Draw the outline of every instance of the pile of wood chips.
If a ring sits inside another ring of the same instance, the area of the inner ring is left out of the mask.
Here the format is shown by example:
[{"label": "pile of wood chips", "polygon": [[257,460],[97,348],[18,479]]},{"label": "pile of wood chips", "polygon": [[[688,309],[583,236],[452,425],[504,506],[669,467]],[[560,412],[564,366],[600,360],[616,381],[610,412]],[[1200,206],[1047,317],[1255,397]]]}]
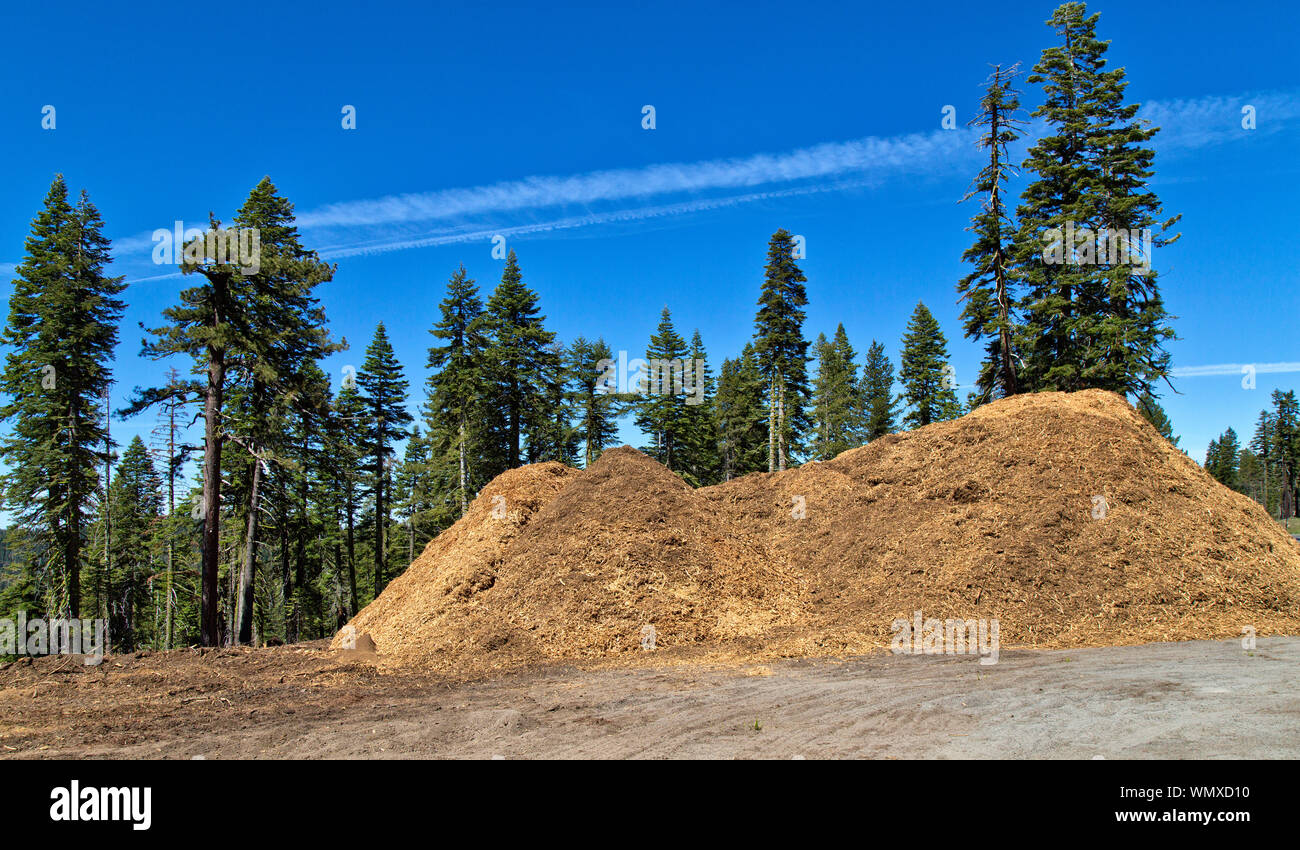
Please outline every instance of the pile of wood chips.
[{"label": "pile of wood chips", "polygon": [[475,674],[557,661],[626,663],[735,662],[857,654],[889,646],[896,618],[998,619],[1002,647],[1056,648],[1236,637],[1248,626],[1258,634],[1300,634],[1300,547],[1258,504],[1222,486],[1162,437],[1121,397],[1102,391],[1024,395],[987,405],[958,420],[883,438],[824,463],[812,463],[780,473],[764,473],[697,490],[645,455],[627,447],[607,451],[586,471],[549,463],[510,470],[483,489],[465,517],[430,543],[413,564],[351,622],[356,634],[370,634],[384,662]]}]

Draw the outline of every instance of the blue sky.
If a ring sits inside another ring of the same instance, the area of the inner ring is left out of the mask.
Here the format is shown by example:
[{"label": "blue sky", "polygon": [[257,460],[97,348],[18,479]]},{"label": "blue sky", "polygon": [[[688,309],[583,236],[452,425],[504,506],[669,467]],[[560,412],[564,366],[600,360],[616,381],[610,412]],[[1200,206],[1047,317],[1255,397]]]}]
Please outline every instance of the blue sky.
[{"label": "blue sky", "polygon": [[[807,239],[808,338],[843,322],[858,351],[879,338],[895,359],[904,324],[918,299],[930,306],[946,333],[960,384],[973,380],[981,347],[961,338],[955,290],[974,202],[958,205],[979,163],[967,129],[991,62],[1033,64],[1054,36],[1044,24],[1055,2],[981,4],[656,3],[495,5],[226,3],[192,13],[174,4],[132,4],[131,10],[54,2],[7,9],[6,56],[0,72],[0,153],[7,189],[0,198],[0,278],[6,291],[30,224],[56,171],[91,194],[115,243],[116,268],[131,284],[115,370],[119,403],[136,386],[158,383],[167,365],[140,360],[138,321],[153,325],[182,282],[151,260],[154,229],[206,223],[209,210],[226,221],[264,174],[297,206],[305,243],[339,264],[335,280],[320,291],[333,331],[353,346],[327,363],[337,387],[344,365],[359,365],[376,322],[384,320],[419,401],[430,328],[448,276],[463,262],[487,295],[501,275],[490,237],[505,234],[553,329],[565,343],[582,334],[639,355],[666,304],[684,335],[699,327],[714,364],[737,353],[750,335],[768,235],[781,226]],[[1294,57],[1300,7],[1287,3],[1096,3],[1112,62],[1129,70],[1128,97],[1159,125],[1155,186],[1169,213],[1183,213],[1180,242],[1157,252],[1156,264],[1180,340],[1172,345],[1179,393],[1162,399],[1189,454],[1201,461],[1207,442],[1230,424],[1248,435],[1271,390],[1300,386],[1294,327],[1300,280],[1295,204],[1300,191],[1300,81]],[[153,427],[147,415],[113,426],[121,441]],[[1243,389],[1239,364],[1260,364],[1255,390]],[[943,106],[953,105],[960,130],[941,130]],[[1257,130],[1241,129],[1241,108],[1255,106]],[[56,129],[41,129],[43,105],[56,107]],[[357,129],[341,128],[343,106],[356,107]],[[642,106],[655,106],[656,129],[642,129]],[[1027,108],[1040,102],[1037,87],[1021,82]]]}]

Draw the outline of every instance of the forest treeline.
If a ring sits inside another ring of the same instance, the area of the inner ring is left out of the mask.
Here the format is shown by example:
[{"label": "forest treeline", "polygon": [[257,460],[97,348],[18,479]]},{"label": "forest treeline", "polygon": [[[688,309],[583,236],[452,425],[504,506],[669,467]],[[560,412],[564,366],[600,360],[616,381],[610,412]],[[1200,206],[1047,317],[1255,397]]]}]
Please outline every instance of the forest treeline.
[{"label": "forest treeline", "polygon": [[[360,366],[333,383],[320,364],[347,344],[333,338],[316,290],[337,272],[301,241],[291,203],[263,178],[226,228],[212,219],[210,234],[255,229],[260,262],[239,264],[202,237],[187,242],[179,266],[187,285],[144,335],[140,356],[158,362],[158,382],[135,390],[123,409],[110,410],[111,364],[123,310],[123,279],[109,275],[110,249],[99,213],[83,191],[74,202],[62,177],[56,177],[31,228],[10,301],[3,375],[5,535],[0,617],[20,609],[105,618],[116,649],[306,640],[328,636],[407,567],[428,540],[459,518],[482,486],[504,470],[545,460],[587,466],[616,439],[620,422],[630,418],[645,436],[644,450],[695,486],[833,456],[902,428],[922,427],[1014,393],[1099,387],[1124,394],[1169,438],[1176,439],[1156,399],[1170,369],[1164,343],[1173,337],[1149,256],[1107,254],[1107,233],[1155,230],[1157,247],[1172,224],[1148,186],[1154,133],[1124,100],[1125,74],[1106,67],[1106,47],[1083,3],[1066,3],[1047,22],[1057,36],[1026,79],[1042,87],[1044,132],[1018,166],[1027,183],[1012,204],[1008,148],[1022,133],[1016,67],[995,67],[974,122],[988,163],[974,176],[969,274],[957,283],[965,335],[985,350],[975,387],[961,400],[942,328],[924,304],[917,303],[893,362],[878,339],[857,350],[841,325],[810,340],[804,328],[808,295],[794,236],[782,228],[770,237],[748,345],[720,362],[711,359],[698,330],[684,337],[667,305],[643,352],[615,351],[599,334],[558,341],[513,250],[489,293],[460,266],[429,319],[430,343],[424,364],[399,363],[382,322],[375,329]],[[1043,234],[1077,229],[1100,242],[1066,245],[1065,262],[1045,262]],[[113,420],[148,416],[154,430],[120,447],[112,435]],[[1288,482],[1294,454],[1268,454],[1270,482]],[[645,361],[651,376],[609,376],[631,356]]]},{"label": "forest treeline", "polygon": [[1296,473],[1300,459],[1300,408],[1295,391],[1275,390],[1271,396],[1271,406],[1260,412],[1250,442],[1243,445],[1236,431],[1231,427],[1208,444],[1204,468],[1219,482],[1250,497],[1265,507],[1271,514],[1284,522],[1297,515],[1297,506],[1300,502],[1300,485]]}]

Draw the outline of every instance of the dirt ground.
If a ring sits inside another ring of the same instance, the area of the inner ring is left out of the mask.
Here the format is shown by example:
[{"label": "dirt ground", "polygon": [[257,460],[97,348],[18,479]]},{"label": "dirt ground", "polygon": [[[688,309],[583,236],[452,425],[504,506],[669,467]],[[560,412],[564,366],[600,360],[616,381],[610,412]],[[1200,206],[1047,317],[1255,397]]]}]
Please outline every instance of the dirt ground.
[{"label": "dirt ground", "polygon": [[984,666],[974,657],[868,655],[847,659],[812,659],[739,667],[703,666],[682,657],[615,668],[545,667],[459,683],[419,670],[381,669],[367,653],[328,651],[323,645],[158,653],[106,658],[100,667],[87,667],[74,657],[23,660],[0,667],[0,756],[7,758],[809,758],[1300,758],[1300,637],[1262,638],[1250,653],[1237,641],[1205,641],[1057,651],[1003,651],[997,664]]}]

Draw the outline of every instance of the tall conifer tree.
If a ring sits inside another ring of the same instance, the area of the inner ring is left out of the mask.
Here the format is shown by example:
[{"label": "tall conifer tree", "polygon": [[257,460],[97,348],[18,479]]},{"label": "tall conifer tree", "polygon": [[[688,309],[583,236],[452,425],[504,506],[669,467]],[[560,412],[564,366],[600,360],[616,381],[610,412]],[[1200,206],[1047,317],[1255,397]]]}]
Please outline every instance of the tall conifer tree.
[{"label": "tall conifer tree", "polygon": [[900,379],[904,389],[904,398],[907,408],[903,421],[912,428],[920,428],[932,423],[952,419],[960,415],[960,406],[955,393],[946,346],[946,340],[937,321],[923,303],[918,302],[904,336],[901,357]]},{"label": "tall conifer tree", "polygon": [[617,418],[617,386],[611,381],[604,380],[609,367],[614,363],[613,353],[603,338],[590,342],[580,335],[571,345],[568,354],[574,402],[578,424],[578,436],[583,446],[582,458],[584,467],[590,466],[616,437],[618,429]]},{"label": "tall conifer tree", "polygon": [[694,486],[704,486],[717,482],[719,474],[718,450],[714,410],[716,395],[715,381],[708,360],[708,356],[700,333],[697,328],[693,333],[686,359],[687,376],[683,411],[684,429],[679,452],[682,476]]},{"label": "tall conifer tree", "polygon": [[765,403],[766,388],[752,343],[747,343],[739,358],[724,360],[721,367],[714,409],[721,479],[728,480],[764,469],[768,459],[768,417]]},{"label": "tall conifer tree", "polygon": [[669,308],[665,306],[655,333],[651,337],[646,351],[647,371],[640,379],[639,396],[635,421],[651,440],[647,452],[658,461],[674,471],[681,471],[683,458],[679,455],[685,444],[688,427],[685,398],[683,392],[686,379],[683,373],[687,352],[686,342],[674,328]]},{"label": "tall conifer tree", "polygon": [[100,484],[99,469],[109,448],[106,413],[100,404],[111,379],[110,366],[124,304],[116,297],[125,289],[121,279],[104,273],[112,258],[100,215],[84,191],[74,207],[61,174],[55,178],[26,241],[26,256],[17,269],[3,341],[9,348],[0,384],[8,400],[0,409],[0,419],[12,425],[0,448],[5,464],[4,491],[16,525],[25,531],[34,548],[30,556],[46,566],[44,588],[49,612],[78,617],[82,608],[80,581],[83,564],[83,539]]},{"label": "tall conifer tree", "polygon": [[893,364],[887,355],[883,344],[873,339],[866,356],[861,382],[860,395],[863,403],[864,439],[869,442],[896,430],[897,400],[893,394],[895,378]]},{"label": "tall conifer tree", "polygon": [[485,314],[475,281],[468,278],[463,264],[448,282],[446,296],[439,306],[440,318],[430,332],[437,342],[429,348],[427,366],[432,371],[426,385],[427,399],[424,412],[430,448],[430,461],[436,465],[448,461],[454,463],[454,481],[457,517],[465,515],[471,497],[483,482],[477,468],[483,436],[480,425],[485,411],[482,403],[487,343]]},{"label": "tall conifer tree", "polygon": [[1272,394],[1273,405],[1271,442],[1270,449],[1270,467],[1274,472],[1278,497],[1278,517],[1284,521],[1297,515],[1297,507],[1300,502],[1300,459],[1300,408],[1294,391],[1275,390]]},{"label": "tall conifer tree", "polygon": [[1206,471],[1219,482],[1232,489],[1236,489],[1238,485],[1238,471],[1241,450],[1238,436],[1232,428],[1228,428],[1219,438],[1212,440],[1207,451],[1205,466]]},{"label": "tall conifer tree", "polygon": [[802,329],[807,301],[805,285],[807,279],[794,260],[794,236],[780,228],[770,238],[764,280],[761,290],[756,318],[754,351],[759,370],[765,381],[768,410],[768,471],[784,470],[789,459],[802,451],[801,440],[809,425],[807,402],[809,395],[807,341],[803,336]]},{"label": "tall conifer tree", "polygon": [[814,382],[813,405],[814,439],[811,456],[818,460],[829,460],[843,451],[861,445],[863,400],[861,396],[854,353],[842,323],[837,328],[833,341],[828,341],[824,334],[819,336],[814,348],[818,359],[818,371]]},{"label": "tall conifer tree", "polygon": [[1016,342],[1025,359],[1020,380],[1032,391],[1100,388],[1138,397],[1168,375],[1170,358],[1162,345],[1173,337],[1143,233],[1148,230],[1152,249],[1175,241],[1164,235],[1179,217],[1159,221],[1162,205],[1148,186],[1154,152],[1148,145],[1158,130],[1136,119],[1138,104],[1124,103],[1125,69],[1106,70],[1107,43],[1096,38],[1097,14],[1088,15],[1085,3],[1071,2],[1058,7],[1049,21],[1061,43],[1045,50],[1028,81],[1043,84],[1045,100],[1031,115],[1045,119],[1049,130],[1031,148],[1023,166],[1038,176],[1024,191],[1018,211],[1017,273],[1027,284],[1020,311],[1024,319]]},{"label": "tall conifer tree", "polygon": [[109,631],[126,651],[134,650],[148,635],[148,629],[140,614],[148,605],[150,578],[153,574],[162,504],[160,482],[147,449],[138,434],[131,442],[119,462],[109,490],[109,501],[113,532],[112,573],[108,576],[110,619]]},{"label": "tall conifer tree", "polygon": [[1023,134],[1017,127],[1025,122],[1016,117],[1020,106],[1012,81],[1018,72],[1018,65],[1006,69],[996,66],[988,81],[980,112],[971,122],[973,126],[985,128],[978,144],[988,152],[989,160],[976,177],[974,185],[963,201],[978,195],[982,196],[981,208],[968,229],[976,233],[976,241],[961,257],[975,267],[957,286],[965,303],[962,315],[966,338],[986,341],[986,357],[977,380],[976,398],[982,402],[1015,394],[1018,390],[1013,344],[1014,332],[1012,262],[1014,229],[1003,192],[1010,171],[1008,146]]},{"label": "tall conifer tree", "polygon": [[487,304],[487,325],[490,336],[486,357],[491,392],[487,401],[487,410],[491,414],[489,438],[493,444],[484,449],[490,467],[484,473],[488,480],[506,469],[519,466],[522,462],[529,428],[538,428],[542,419],[538,412],[549,410],[545,390],[549,368],[555,356],[551,348],[555,338],[544,326],[545,316],[540,314],[537,294],[524,285],[515,252],[510,250],[501,280]]},{"label": "tall conifer tree", "polygon": [[408,385],[385,330],[384,324],[380,322],[367,349],[364,363],[356,378],[360,393],[364,419],[363,443],[368,458],[370,487],[375,506],[374,541],[374,596],[378,596],[385,584],[386,538],[391,508],[386,490],[390,476],[394,442],[401,438],[405,427],[414,420],[405,407]]}]

